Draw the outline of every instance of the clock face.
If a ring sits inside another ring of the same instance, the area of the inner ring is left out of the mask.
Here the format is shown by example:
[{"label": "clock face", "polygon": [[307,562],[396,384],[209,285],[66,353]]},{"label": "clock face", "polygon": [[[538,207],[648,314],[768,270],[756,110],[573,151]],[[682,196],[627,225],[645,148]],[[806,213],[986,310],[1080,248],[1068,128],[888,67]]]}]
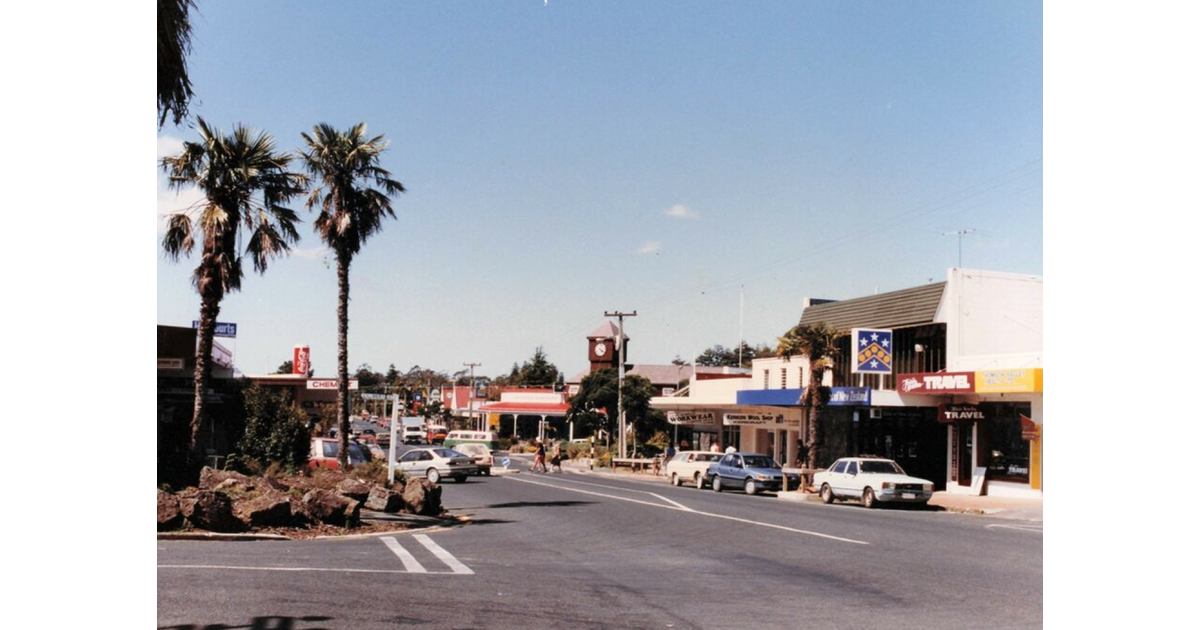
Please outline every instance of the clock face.
[{"label": "clock face", "polygon": [[602,342],[596,344],[594,350],[595,354],[599,357],[603,357],[607,351],[607,346]]}]

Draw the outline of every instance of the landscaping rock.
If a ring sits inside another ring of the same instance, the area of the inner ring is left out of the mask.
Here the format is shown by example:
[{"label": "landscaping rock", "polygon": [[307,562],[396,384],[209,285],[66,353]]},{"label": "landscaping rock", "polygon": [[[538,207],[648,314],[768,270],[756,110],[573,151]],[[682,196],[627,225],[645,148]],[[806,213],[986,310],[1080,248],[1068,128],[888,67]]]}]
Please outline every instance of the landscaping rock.
[{"label": "landscaping rock", "polygon": [[288,496],[280,492],[271,490],[252,498],[234,501],[234,514],[246,525],[250,527],[283,527],[292,524],[292,504]]},{"label": "landscaping rock", "polygon": [[441,497],[442,487],[423,479],[412,479],[407,482],[403,494],[403,498],[407,511],[414,514],[429,516],[436,516],[441,514],[442,510]]},{"label": "landscaping rock", "polygon": [[361,506],[360,502],[323,489],[314,489],[305,494],[301,501],[304,513],[313,520],[331,525],[353,527],[358,525]]},{"label": "landscaping rock", "polygon": [[243,474],[233,471],[224,471],[205,466],[202,470],[200,476],[199,488],[203,490],[214,490],[219,485],[227,480],[234,479],[239,481],[241,485],[248,489],[254,488],[254,482],[250,478]]},{"label": "landscaping rock", "polygon": [[179,501],[180,509],[184,518],[195,528],[215,532],[236,532],[244,530],[242,522],[233,515],[232,502],[227,495],[209,490],[194,490],[180,496]]},{"label": "landscaping rock", "polygon": [[376,485],[371,489],[365,504],[366,509],[392,513],[399,512],[404,506],[404,500],[400,493],[390,490],[382,486]]},{"label": "landscaping rock", "polygon": [[369,485],[357,479],[345,479],[337,484],[336,489],[337,493],[347,498],[360,502],[366,501],[371,490]]},{"label": "landscaping rock", "polygon": [[157,502],[158,510],[158,531],[169,531],[179,528],[183,522],[183,516],[180,509],[178,497],[170,493],[158,490]]}]

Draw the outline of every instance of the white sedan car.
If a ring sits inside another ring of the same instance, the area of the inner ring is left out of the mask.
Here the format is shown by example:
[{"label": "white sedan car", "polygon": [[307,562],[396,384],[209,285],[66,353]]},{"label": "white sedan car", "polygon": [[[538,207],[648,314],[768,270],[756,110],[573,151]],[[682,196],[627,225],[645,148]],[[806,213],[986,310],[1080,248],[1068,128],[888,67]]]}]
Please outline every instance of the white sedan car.
[{"label": "white sedan car", "polygon": [[721,460],[722,454],[705,451],[680,451],[666,463],[664,473],[673,485],[678,486],[685,482],[693,482],[697,488],[703,488],[705,474],[710,464]]},{"label": "white sedan car", "polygon": [[461,483],[470,475],[475,473],[477,469],[473,458],[452,449],[440,447],[430,447],[411,450],[403,454],[397,461],[396,469],[411,476],[424,477],[431,482],[437,483],[444,477],[451,477],[457,482]]},{"label": "white sedan car", "polygon": [[933,482],[909,476],[892,459],[852,457],[839,459],[829,469],[814,474],[813,485],[818,488],[822,499],[827,504],[836,499],[860,499],[865,508],[873,508],[879,503],[928,503],[933,493]]}]

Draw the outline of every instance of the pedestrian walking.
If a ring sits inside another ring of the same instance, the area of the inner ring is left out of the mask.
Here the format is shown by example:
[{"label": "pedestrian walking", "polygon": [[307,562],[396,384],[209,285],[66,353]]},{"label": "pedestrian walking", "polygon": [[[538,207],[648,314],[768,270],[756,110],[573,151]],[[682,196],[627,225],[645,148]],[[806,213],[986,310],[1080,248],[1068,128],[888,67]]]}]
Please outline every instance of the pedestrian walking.
[{"label": "pedestrian walking", "polygon": [[711,445],[709,450],[713,453],[720,453],[721,451],[720,447],[718,443],[714,441]]},{"label": "pedestrian walking", "polygon": [[561,467],[562,457],[562,450],[561,444],[556,444],[551,462],[553,469],[560,473],[563,472]]},{"label": "pedestrian walking", "polygon": [[536,440],[536,447],[534,463],[531,469],[531,472],[538,471],[540,466],[540,471],[544,473],[548,472],[546,466],[545,457],[546,453],[544,444],[540,440]]}]

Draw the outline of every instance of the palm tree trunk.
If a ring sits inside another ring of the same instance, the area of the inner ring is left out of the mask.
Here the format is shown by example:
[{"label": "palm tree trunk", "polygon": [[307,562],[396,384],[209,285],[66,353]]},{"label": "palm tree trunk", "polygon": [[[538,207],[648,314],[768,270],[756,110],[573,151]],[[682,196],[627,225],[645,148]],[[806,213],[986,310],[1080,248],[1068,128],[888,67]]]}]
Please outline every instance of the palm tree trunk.
[{"label": "palm tree trunk", "polygon": [[201,305],[199,320],[198,341],[195,358],[194,379],[194,410],[190,428],[189,444],[189,465],[195,465],[204,461],[204,454],[197,441],[198,434],[206,415],[207,407],[206,395],[211,378],[211,356],[216,323],[220,308],[221,295],[220,288],[220,281],[210,272],[204,273],[200,281]]},{"label": "palm tree trunk", "polygon": [[823,446],[823,438],[820,419],[821,405],[820,387],[822,387],[824,370],[812,367],[809,387],[804,391],[805,405],[808,412],[807,416],[808,422],[808,455],[807,468],[817,469],[818,453]]},{"label": "palm tree trunk", "polygon": [[338,398],[337,405],[338,413],[340,450],[339,455],[339,462],[342,470],[348,470],[348,449],[350,429],[349,416],[348,375],[348,351],[347,346],[349,277],[350,254],[343,249],[337,252],[338,278],[339,293],[338,298]]}]

